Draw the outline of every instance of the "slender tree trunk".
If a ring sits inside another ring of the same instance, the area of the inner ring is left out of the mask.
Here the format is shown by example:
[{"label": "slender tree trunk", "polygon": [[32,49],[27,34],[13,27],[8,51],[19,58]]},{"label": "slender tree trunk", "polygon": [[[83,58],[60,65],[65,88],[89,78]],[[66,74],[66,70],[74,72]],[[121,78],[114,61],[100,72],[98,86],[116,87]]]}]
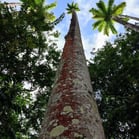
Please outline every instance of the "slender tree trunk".
[{"label": "slender tree trunk", "polygon": [[93,96],[92,98],[93,91],[92,90],[89,73],[87,67],[83,49],[80,33],[77,17],[75,12],[72,12],[72,18],[70,28],[68,33],[66,37],[65,36],[66,41],[63,52],[59,69],[57,73],[56,81],[51,94],[48,106],[48,109],[44,118],[42,129],[40,134],[39,139],[105,139],[101,120],[99,115],[97,106]]},{"label": "slender tree trunk", "polygon": [[125,26],[125,27],[135,31],[135,32],[139,32],[139,26],[125,21],[123,20],[119,17],[113,17],[113,21],[114,20],[119,23]]},{"label": "slender tree trunk", "polygon": [[139,21],[139,18],[137,17],[135,17],[127,15],[121,15],[118,17],[123,17],[131,19],[138,21]]}]

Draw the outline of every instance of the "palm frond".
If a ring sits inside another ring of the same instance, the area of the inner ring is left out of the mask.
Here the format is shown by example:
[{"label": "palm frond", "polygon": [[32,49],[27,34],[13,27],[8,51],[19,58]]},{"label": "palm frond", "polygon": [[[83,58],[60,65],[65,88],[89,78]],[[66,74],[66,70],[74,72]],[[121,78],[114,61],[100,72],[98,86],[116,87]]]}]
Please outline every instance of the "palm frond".
[{"label": "palm frond", "polygon": [[94,8],[90,9],[89,12],[91,12],[94,16],[98,16],[101,17],[102,16],[103,18],[105,14],[101,11]]},{"label": "palm frond", "polygon": [[100,32],[104,29],[106,22],[101,22],[98,27],[98,31]]},{"label": "palm frond", "polygon": [[110,30],[109,25],[110,24],[106,23],[104,29],[104,34],[108,36],[109,36],[109,32]]},{"label": "palm frond", "polygon": [[108,8],[107,6],[108,9],[107,10],[109,15],[111,12],[113,7],[114,1],[115,0],[109,0],[108,3]]},{"label": "palm frond", "polygon": [[105,16],[93,16],[93,19],[98,20],[104,20]]},{"label": "palm frond", "polygon": [[78,8],[78,4],[76,3],[75,2],[75,7]]},{"label": "palm frond", "polygon": [[113,34],[117,34],[117,31],[114,26],[112,22],[109,22],[109,27],[111,31]]},{"label": "palm frond", "polygon": [[97,3],[96,4],[97,6],[102,13],[106,14],[107,13],[107,9],[104,2],[101,0]]},{"label": "palm frond", "polygon": [[96,21],[93,25],[93,29],[97,29],[102,22],[102,20],[100,20]]},{"label": "palm frond", "polygon": [[126,3],[124,2],[122,2],[122,3],[116,6],[117,5],[113,6],[113,9],[112,14],[115,16],[117,16],[123,13],[124,8],[126,7]]},{"label": "palm frond", "polygon": [[68,2],[67,7],[70,8],[71,8],[71,6]]},{"label": "palm frond", "polygon": [[55,2],[54,2],[50,4],[45,6],[46,9],[49,10],[50,10],[56,7],[57,3]]}]

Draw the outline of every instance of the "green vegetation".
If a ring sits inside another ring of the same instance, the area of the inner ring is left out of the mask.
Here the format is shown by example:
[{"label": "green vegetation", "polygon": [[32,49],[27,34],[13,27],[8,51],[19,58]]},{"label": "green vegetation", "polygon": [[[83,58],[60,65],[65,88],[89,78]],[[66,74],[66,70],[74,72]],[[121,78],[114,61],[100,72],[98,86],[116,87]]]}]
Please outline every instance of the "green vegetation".
[{"label": "green vegetation", "polygon": [[34,1],[22,0],[23,4],[21,5],[21,9],[17,11],[15,8],[10,8],[6,6],[7,4],[0,3],[0,25],[1,29],[0,34],[0,94],[0,138],[5,139],[33,139],[37,138],[38,133],[48,99],[55,74],[56,69],[60,54],[56,49],[56,43],[50,38],[58,37],[58,33],[53,31],[54,25],[59,19],[55,20],[55,16],[49,11],[55,4],[55,3],[48,5],[44,5],[43,0],[38,1]]},{"label": "green vegetation", "polygon": [[[53,30],[56,24],[60,22],[64,16],[63,13],[57,20],[50,9],[56,6],[56,2],[49,5],[44,5],[44,0],[21,0],[22,4],[20,10],[8,7],[4,4],[0,3],[0,28],[1,26],[0,35],[0,137],[3,139],[37,139],[44,113],[47,106],[48,100],[54,79],[59,59],[60,53],[57,49],[55,40],[59,35],[59,33]],[[138,139],[139,137],[139,84],[139,40],[138,42],[139,35],[134,25],[136,32],[128,32],[125,34],[118,36],[114,43],[107,42],[104,47],[95,54],[95,58],[90,62],[89,67],[93,88],[96,94],[96,99],[98,103],[100,114],[103,119],[104,127],[107,139],[120,139],[124,138],[129,139]],[[109,0],[108,6],[105,5],[103,1],[98,2],[97,5],[99,9],[97,10],[93,8],[90,10],[94,16],[98,21],[94,23],[94,28],[96,28],[100,31],[104,30],[104,34],[109,34],[110,28],[114,34],[117,32],[114,26],[114,21],[121,20],[128,28],[127,19],[134,19],[138,20],[138,18],[125,15],[121,15],[125,6],[124,2],[116,6],[113,4],[113,0]],[[79,11],[78,5],[75,3],[68,4],[67,12],[71,14],[73,10]]]},{"label": "green vegetation", "polygon": [[97,95],[97,100],[99,108],[99,111],[103,120],[106,137],[108,139],[124,139],[122,138],[131,139],[138,139],[139,137],[139,110],[139,71],[139,42],[138,37],[139,39],[139,34],[134,32],[132,33],[126,33],[125,35],[121,35],[115,40],[114,44],[107,42],[102,49],[97,52],[95,58],[91,62],[89,66],[93,88]]}]

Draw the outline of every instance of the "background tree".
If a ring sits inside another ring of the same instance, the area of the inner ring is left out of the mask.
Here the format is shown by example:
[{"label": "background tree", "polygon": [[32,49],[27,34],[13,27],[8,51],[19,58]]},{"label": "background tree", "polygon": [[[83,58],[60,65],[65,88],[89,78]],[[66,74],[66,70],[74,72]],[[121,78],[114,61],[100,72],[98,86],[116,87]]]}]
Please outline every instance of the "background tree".
[{"label": "background tree", "polygon": [[127,3],[123,2],[118,5],[114,5],[114,0],[110,0],[108,1],[108,5],[105,5],[104,1],[100,0],[96,5],[97,5],[98,9],[93,8],[91,9],[90,10],[90,11],[93,15],[93,19],[97,20],[96,21],[93,25],[94,30],[95,29],[97,28],[99,32],[103,31],[105,33],[103,34],[109,35],[110,30],[113,34],[116,34],[117,32],[114,26],[114,22],[117,22],[123,25],[127,28],[128,28],[137,32],[139,32],[139,27],[134,24],[127,22],[129,19],[133,19],[139,21],[139,18],[126,15],[122,15],[123,11],[126,6],[126,4]]},{"label": "background tree", "polygon": [[61,20],[61,16],[59,19],[55,20],[55,16],[48,10],[55,6],[55,2],[49,5],[44,5],[44,0],[37,0],[33,1],[23,0],[20,9],[15,9],[5,6],[8,4],[4,3],[5,4],[0,3],[0,27],[1,25],[0,38],[0,130],[0,137],[3,139],[26,139],[30,138],[32,139],[37,138],[38,131],[40,127],[40,125],[47,102],[53,79],[59,58],[60,53],[56,49],[56,43],[49,38],[58,37],[58,32],[52,33],[54,25]]},{"label": "background tree", "polygon": [[91,75],[91,79],[93,83],[93,88],[96,93],[96,98],[98,103],[100,114],[103,119],[104,127],[107,139],[124,139],[122,138],[131,139],[139,139],[139,116],[138,118],[139,112],[139,71],[139,42],[138,37],[139,39],[139,34],[133,32],[131,33],[127,33],[124,35],[118,37],[114,42],[114,44],[107,42],[102,49],[97,52],[95,57],[90,64],[89,67]]}]

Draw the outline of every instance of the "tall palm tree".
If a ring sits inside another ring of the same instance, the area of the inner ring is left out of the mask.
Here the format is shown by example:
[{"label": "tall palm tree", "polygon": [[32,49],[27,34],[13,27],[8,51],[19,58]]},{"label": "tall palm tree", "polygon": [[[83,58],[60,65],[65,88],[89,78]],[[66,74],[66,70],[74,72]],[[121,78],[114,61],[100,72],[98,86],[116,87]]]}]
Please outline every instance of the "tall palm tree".
[{"label": "tall palm tree", "polygon": [[93,18],[97,21],[93,24],[93,28],[96,29],[101,32],[102,31],[105,33],[103,34],[109,35],[110,29],[112,33],[116,34],[117,32],[114,26],[114,22],[117,22],[123,25],[127,28],[129,28],[137,32],[139,32],[139,26],[137,26],[134,24],[128,22],[129,19],[133,19],[139,21],[139,18],[125,15],[122,15],[124,9],[126,5],[126,4],[127,3],[123,2],[118,5],[114,5],[114,0],[110,0],[108,1],[108,5],[104,5],[106,4],[101,0],[96,4],[98,8],[98,9],[93,8],[89,10],[93,14]]},{"label": "tall palm tree", "polygon": [[65,43],[61,60],[57,74],[55,83],[50,97],[47,111],[42,125],[42,129],[40,134],[39,139],[86,139],[105,139],[104,133],[101,120],[99,115],[97,106],[94,98],[94,94],[92,98],[93,91],[90,80],[88,69],[86,63],[84,52],[82,44],[81,35],[78,21],[77,16],[74,10],[72,12],[72,17],[70,26],[69,31],[65,38]]}]

